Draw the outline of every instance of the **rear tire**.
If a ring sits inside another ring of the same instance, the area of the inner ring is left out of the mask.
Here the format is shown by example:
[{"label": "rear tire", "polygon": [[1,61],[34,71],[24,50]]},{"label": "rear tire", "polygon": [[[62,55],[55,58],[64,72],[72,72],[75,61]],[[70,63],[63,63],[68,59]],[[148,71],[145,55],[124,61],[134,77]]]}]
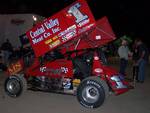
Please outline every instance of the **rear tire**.
[{"label": "rear tire", "polygon": [[80,83],[79,87],[78,85],[77,94],[77,98],[80,104],[85,107],[88,108],[97,108],[101,106],[104,102],[106,97],[107,97],[109,90],[109,89],[105,81],[102,80],[98,77],[89,77],[85,79]]},{"label": "rear tire", "polygon": [[21,95],[22,93],[26,91],[27,87],[27,83],[25,78],[21,75],[15,76],[17,75],[15,75],[8,77],[5,81],[4,88],[7,95],[11,97],[17,97]]}]

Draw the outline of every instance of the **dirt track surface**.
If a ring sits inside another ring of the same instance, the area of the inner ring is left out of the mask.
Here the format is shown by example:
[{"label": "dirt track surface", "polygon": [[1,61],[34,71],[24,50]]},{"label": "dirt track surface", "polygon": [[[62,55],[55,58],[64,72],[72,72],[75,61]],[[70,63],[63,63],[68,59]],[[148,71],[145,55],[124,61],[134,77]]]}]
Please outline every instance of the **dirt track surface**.
[{"label": "dirt track surface", "polygon": [[[24,94],[18,98],[14,99],[14,98],[7,97],[3,91],[3,81],[5,78],[3,73],[1,71],[0,76],[0,113],[84,113],[82,112],[91,113],[150,113],[150,66],[148,66],[146,74],[146,79],[144,83],[143,84],[139,83],[136,83],[136,85],[135,89],[131,90],[123,95],[115,96],[113,94],[109,96],[107,100],[105,102],[100,108],[92,110],[91,109],[87,109],[81,106],[78,102],[75,96],[57,94],[40,92],[28,91]],[[128,74],[127,78],[131,78],[132,68],[129,66],[127,70]],[[111,65],[118,68],[118,63],[115,63]]]}]

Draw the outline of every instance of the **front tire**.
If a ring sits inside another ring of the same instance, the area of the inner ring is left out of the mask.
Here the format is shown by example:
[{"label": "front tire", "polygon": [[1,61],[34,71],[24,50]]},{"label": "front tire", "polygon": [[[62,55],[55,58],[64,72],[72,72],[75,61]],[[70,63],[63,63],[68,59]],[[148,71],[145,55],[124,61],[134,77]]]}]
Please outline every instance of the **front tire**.
[{"label": "front tire", "polygon": [[22,76],[20,75],[16,76],[15,75],[8,77],[5,81],[4,88],[7,95],[11,97],[16,97],[20,96],[23,92],[25,92],[27,88],[27,84],[26,79]]},{"label": "front tire", "polygon": [[104,102],[105,98],[107,97],[108,91],[108,87],[106,83],[98,77],[89,77],[85,79],[80,83],[79,87],[78,85],[77,94],[77,98],[80,104],[85,107],[88,108],[97,108],[101,106]]}]

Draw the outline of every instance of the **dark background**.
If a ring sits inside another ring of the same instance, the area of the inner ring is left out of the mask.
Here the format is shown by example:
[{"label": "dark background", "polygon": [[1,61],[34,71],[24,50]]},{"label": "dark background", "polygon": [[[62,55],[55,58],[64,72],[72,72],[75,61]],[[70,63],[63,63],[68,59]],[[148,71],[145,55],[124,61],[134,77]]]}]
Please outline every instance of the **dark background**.
[{"label": "dark background", "polygon": [[[128,35],[134,38],[142,38],[144,42],[148,45],[150,45],[150,39],[149,35],[150,29],[149,31],[150,19],[150,15],[149,10],[150,12],[150,6],[148,2],[148,0],[121,0],[87,0],[88,3],[92,11],[95,18],[96,19],[98,19],[104,16],[107,16],[110,22],[117,37],[123,36],[124,35]],[[0,14],[7,14],[26,13],[33,13],[41,15],[45,17],[48,17],[55,13],[64,8],[76,0],[1,0],[0,7]]]}]

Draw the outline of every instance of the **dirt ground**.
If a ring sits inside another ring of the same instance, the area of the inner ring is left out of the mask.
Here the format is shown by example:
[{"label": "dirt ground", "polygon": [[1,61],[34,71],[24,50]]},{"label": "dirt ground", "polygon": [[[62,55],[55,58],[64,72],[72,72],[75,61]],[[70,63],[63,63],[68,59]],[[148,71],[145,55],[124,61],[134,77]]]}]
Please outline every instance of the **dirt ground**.
[{"label": "dirt ground", "polygon": [[[82,112],[91,113],[150,113],[150,65],[148,65],[146,73],[146,79],[144,83],[142,84],[137,82],[135,88],[124,94],[117,96],[111,94],[100,108],[92,110],[91,109],[87,109],[81,106],[78,102],[75,96],[57,94],[40,92],[28,91],[18,98],[14,99],[14,98],[7,97],[3,91],[3,80],[5,79],[4,74],[3,72],[0,72],[0,113],[84,113]],[[128,79],[132,78],[132,68],[130,63],[127,69],[127,77]],[[114,67],[118,69],[118,62],[115,60],[110,64]]]}]

